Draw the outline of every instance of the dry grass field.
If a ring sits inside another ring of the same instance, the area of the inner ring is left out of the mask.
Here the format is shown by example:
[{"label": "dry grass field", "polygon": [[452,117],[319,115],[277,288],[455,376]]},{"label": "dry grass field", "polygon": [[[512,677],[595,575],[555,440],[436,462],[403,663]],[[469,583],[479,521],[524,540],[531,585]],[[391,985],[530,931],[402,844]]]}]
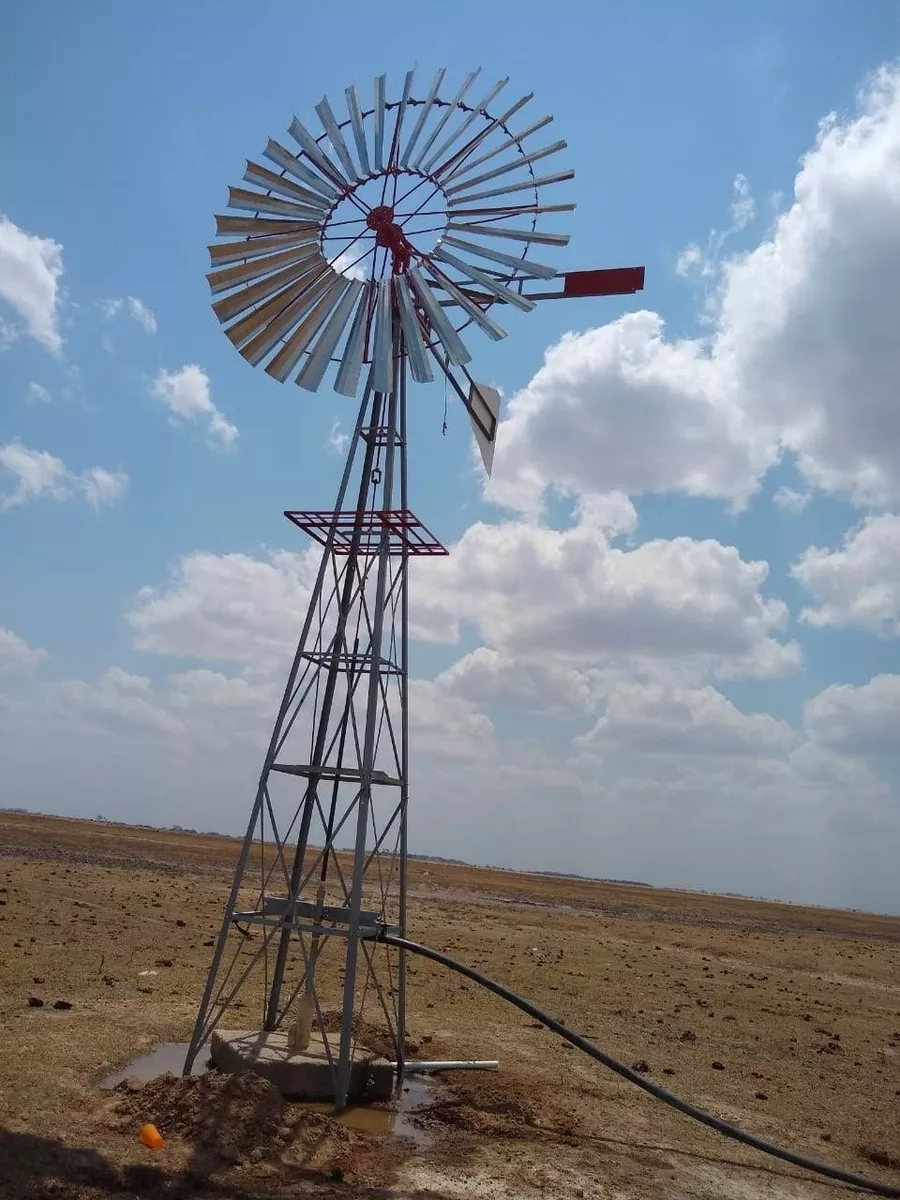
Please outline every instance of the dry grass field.
[{"label": "dry grass field", "polygon": [[[457,1074],[434,1087],[429,1106],[411,1118],[416,1138],[364,1132],[273,1098],[265,1084],[209,1075],[198,1081],[163,1081],[138,1091],[101,1091],[103,1077],[160,1043],[187,1040],[237,849],[229,840],[3,812],[0,816],[0,1196],[87,1198],[181,1196],[240,1198],[263,1196],[486,1198],[578,1197],[833,1198],[852,1193],[718,1137],[625,1083],[473,984],[420,961],[410,977],[410,1033],[432,1057],[499,1057],[503,1069],[495,1075]],[[900,1185],[900,919],[416,861],[411,867],[412,937],[442,949],[514,988],[622,1060],[645,1060],[651,1079],[749,1130],[856,1171]],[[139,1121],[155,1115],[168,1138],[155,1155],[136,1139]]]}]

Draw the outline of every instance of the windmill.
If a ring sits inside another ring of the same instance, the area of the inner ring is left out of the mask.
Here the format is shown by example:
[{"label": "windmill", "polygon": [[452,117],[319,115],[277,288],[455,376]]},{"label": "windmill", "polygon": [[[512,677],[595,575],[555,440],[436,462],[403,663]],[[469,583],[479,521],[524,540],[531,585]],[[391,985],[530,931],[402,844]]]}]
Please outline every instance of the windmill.
[{"label": "windmill", "polygon": [[532,256],[567,243],[567,235],[543,230],[540,219],[574,209],[572,202],[553,202],[555,186],[574,178],[571,168],[548,173],[544,161],[566,147],[564,140],[537,145],[533,137],[553,120],[519,117],[533,95],[500,102],[507,78],[479,90],[480,69],[469,73],[455,91],[446,88],[443,68],[420,97],[413,94],[414,72],[407,73],[398,99],[387,99],[386,75],[376,79],[370,108],[352,85],[345,90],[346,117],[339,119],[326,98],[314,107],[323,132],[314,134],[296,117],[289,127],[291,147],[270,139],[259,162],[247,161],[243,186],[229,189],[230,214],[216,217],[219,242],[210,247],[213,309],[239,354],[274,378],[314,392],[329,378],[335,393],[360,400],[334,509],[287,511],[284,516],[323,548],[317,572],[309,582],[308,608],[264,761],[187,1056],[186,1072],[207,1040],[257,1063],[262,1053],[313,1065],[311,1089],[343,1108],[348,1098],[372,1084],[371,1057],[379,1052],[399,1079],[405,1064],[406,964],[404,953],[376,940],[380,931],[406,936],[408,900],[407,851],[409,675],[408,567],[411,559],[448,553],[408,505],[407,385],[444,378],[465,407],[487,472],[491,469],[500,409],[499,391],[472,378],[466,331],[475,327],[494,341],[506,336],[495,315],[503,308],[528,311],[542,300],[632,293],[643,288],[643,267],[561,273]]}]

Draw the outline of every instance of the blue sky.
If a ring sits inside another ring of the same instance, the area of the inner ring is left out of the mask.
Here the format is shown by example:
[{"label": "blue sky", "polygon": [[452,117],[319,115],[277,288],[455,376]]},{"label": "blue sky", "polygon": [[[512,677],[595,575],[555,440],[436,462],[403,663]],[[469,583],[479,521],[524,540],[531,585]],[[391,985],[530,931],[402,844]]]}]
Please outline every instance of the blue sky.
[{"label": "blue sky", "polygon": [[[176,589],[180,562],[198,552],[267,561],[267,550],[305,548],[281,515],[284,507],[330,505],[340,464],[327,442],[334,424],[353,421],[353,401],[278,384],[235,354],[209,308],[206,250],[229,186],[270,137],[282,138],[293,113],[314,125],[314,103],[386,70],[393,91],[413,64],[423,87],[441,65],[456,79],[475,65],[537,95],[531,106],[551,113],[576,173],[561,269],[644,263],[648,280],[641,296],[556,303],[507,318],[508,339],[474,344],[478,377],[527,396],[547,350],[567,334],[608,327],[637,309],[660,315],[666,346],[695,338],[704,355],[724,328],[729,266],[778,241],[778,220],[796,204],[795,181],[826,114],[851,127],[868,77],[900,54],[900,4],[815,0],[740,6],[708,3],[410,4],[312,9],[295,3],[90,4],[33,3],[8,9],[0,57],[4,104],[0,108],[0,212],[24,235],[57,243],[62,263],[53,315],[59,348],[35,335],[0,280],[0,312],[8,343],[0,355],[0,442],[46,452],[65,463],[67,500],[45,493],[0,512],[0,627],[46,655],[8,685],[7,731],[72,722],[72,712],[40,708],[72,680],[94,689],[110,666],[146,680],[162,694],[172,673],[204,666],[227,675],[236,668],[221,658],[146,651],[128,618],[141,588]],[[604,676],[587,719],[548,735],[561,761],[571,764],[573,741],[604,718],[614,660],[617,685],[687,689],[689,706],[709,686],[744,714],[764,713],[800,731],[807,703],[829,687],[900,675],[892,599],[878,617],[860,617],[848,587],[893,589],[896,563],[885,550],[873,567],[888,578],[841,584],[842,612],[812,624],[801,612],[827,603],[821,567],[801,581],[790,572],[810,546],[835,549],[860,520],[893,517],[892,434],[883,434],[878,494],[861,498],[864,450],[848,468],[824,444],[841,422],[811,385],[805,416],[778,412],[778,398],[801,390],[798,373],[765,364],[785,361],[786,338],[809,361],[818,352],[788,329],[764,364],[757,354],[733,402],[743,415],[742,447],[765,435],[778,450],[739,503],[726,485],[685,483],[708,469],[700,459],[678,477],[631,488],[598,460],[590,480],[539,458],[524,414],[497,446],[500,486],[485,499],[462,412],[451,401],[448,435],[441,437],[443,387],[416,388],[411,401],[414,508],[449,545],[480,521],[494,531],[519,520],[541,530],[570,528],[583,495],[628,492],[636,515],[631,526],[602,533],[613,549],[681,538],[736,547],[741,561],[769,563],[759,594],[788,606],[775,640],[798,645],[791,670],[688,665],[676,680],[677,654],[650,668],[651,650],[624,664],[612,646],[567,653],[565,670],[592,669]],[[832,832],[837,794],[864,791],[881,844],[898,833],[891,753],[857,754],[846,731],[826,747],[831,771],[864,772],[817,800]],[[831,847],[803,881],[751,868],[734,889],[900,908],[897,886],[845,878]],[[588,870],[563,838],[549,849],[539,813],[529,838],[497,846],[475,828],[461,841],[433,813],[420,826],[419,847],[440,854],[452,841],[463,856]],[[207,373],[214,407],[240,432],[231,446],[211,446],[203,421],[172,421],[153,384],[192,363]],[[458,642],[417,641],[413,670],[431,685],[479,645],[515,658],[473,610]],[[620,862],[603,860],[603,872],[699,886],[726,884],[690,852],[673,865],[630,849]],[[86,750],[82,779],[63,798],[47,779],[12,774],[31,808],[92,812],[101,781]],[[498,739],[544,724],[546,715],[468,692],[452,700],[489,716]],[[534,464],[548,490],[542,514],[517,512],[501,491],[525,465]],[[87,504],[76,477],[94,466],[129,477],[115,503]],[[640,386],[607,387],[598,367],[595,404],[644,411]],[[884,382],[860,368],[846,403],[884,410]],[[848,336],[844,362],[881,362],[891,351]],[[735,179],[745,179],[754,212],[734,220]],[[116,789],[99,804],[110,815],[136,816]],[[772,502],[784,486],[808,496],[799,512]],[[638,743],[608,747],[598,778]],[[893,161],[889,113],[873,138]],[[242,802],[235,794],[219,824],[238,828]],[[699,246],[707,274],[685,266],[684,250]],[[595,808],[585,811],[600,844],[605,815]],[[457,765],[442,772],[476,770],[463,742]],[[895,197],[887,183],[872,212],[884,213]],[[774,304],[763,280],[754,294],[761,311]],[[883,260],[897,254],[896,235],[884,233]],[[680,382],[667,381],[676,427]],[[839,224],[830,232],[839,246],[856,235]],[[582,776],[571,787],[594,794],[598,783]],[[644,768],[632,763],[625,773],[633,786]],[[834,720],[831,692],[819,725]]]}]

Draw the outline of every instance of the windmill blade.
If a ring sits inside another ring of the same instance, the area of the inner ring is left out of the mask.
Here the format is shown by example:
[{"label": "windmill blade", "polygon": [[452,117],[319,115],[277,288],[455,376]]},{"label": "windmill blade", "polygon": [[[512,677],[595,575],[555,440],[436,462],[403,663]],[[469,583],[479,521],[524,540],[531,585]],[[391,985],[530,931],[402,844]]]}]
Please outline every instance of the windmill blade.
[{"label": "windmill blade", "polygon": [[315,192],[325,198],[326,202],[331,201],[339,195],[338,189],[329,181],[309,168],[288,150],[273,139],[269,139],[263,154],[266,158],[280,166],[290,174],[304,183]]},{"label": "windmill blade", "polygon": [[467,223],[449,222],[447,228],[451,230],[484,236],[498,237],[530,243],[563,246],[567,245],[571,236],[535,230],[508,229],[495,224],[485,223]]},{"label": "windmill blade", "polygon": [[286,379],[304,351],[347,290],[350,281],[343,277],[339,276],[334,279],[321,297],[296,328],[284,345],[265,368],[267,374],[281,382]]},{"label": "windmill blade", "polygon": [[297,282],[289,286],[225,330],[226,335],[235,347],[239,349],[268,324],[280,318],[296,300],[300,298],[313,281],[322,275],[324,263],[312,261],[304,274]]},{"label": "windmill blade", "polygon": [[246,160],[246,168],[242,178],[246,181],[294,200],[318,217],[324,216],[328,206],[323,198],[309,190],[251,160]]},{"label": "windmill blade", "polygon": [[442,248],[438,248],[433,253],[433,257],[453,267],[474,282],[491,292],[499,299],[523,311],[531,311],[535,306],[535,302],[519,293],[508,289],[492,277],[457,258]]},{"label": "windmill blade", "polygon": [[277,292],[295,280],[307,274],[316,260],[320,259],[317,247],[308,250],[306,254],[291,265],[251,286],[241,289],[212,306],[220,322],[225,323]]},{"label": "windmill blade", "polygon": [[324,130],[348,178],[353,182],[359,178],[358,171],[343,137],[327,97],[324,98],[315,106]]},{"label": "windmill blade", "polygon": [[412,377],[416,382],[427,383],[432,381],[433,377],[408,284],[404,276],[399,274],[393,279],[404,340],[404,348],[408,355]]},{"label": "windmill blade", "polygon": [[462,101],[469,88],[480,73],[482,68],[478,68],[474,71],[469,73],[453,100],[447,106],[412,165],[413,169],[419,170],[425,157],[441,132],[456,111],[458,106]]},{"label": "windmill blade", "polygon": [[488,92],[481,101],[475,104],[455,131],[448,136],[438,149],[433,152],[423,168],[426,173],[430,173],[434,165],[463,135],[480,114],[484,113],[489,105],[510,80],[508,76],[497,82]]},{"label": "windmill blade", "polygon": [[338,168],[321,148],[316,140],[295,115],[292,121],[288,131],[310,159],[341,190],[348,186],[350,181],[346,179]]},{"label": "windmill blade", "polygon": [[405,77],[403,92],[399,103],[392,136],[389,157],[388,166],[396,165],[399,154],[401,133],[403,122],[408,105],[415,71],[408,71]]},{"label": "windmill blade", "polygon": [[353,136],[363,176],[367,176],[371,173],[370,169],[366,136],[357,91],[354,84],[344,90],[347,102]]},{"label": "windmill blade", "polygon": [[305,230],[311,222],[272,219],[264,217],[240,217],[227,214],[216,216],[216,236],[247,235],[253,238]]},{"label": "windmill blade", "polygon": [[501,398],[498,389],[471,381],[470,386],[468,413],[477,445],[481,454],[482,461],[487,475],[491,475],[501,403]]},{"label": "windmill blade", "polygon": [[456,166],[452,173],[456,174],[458,170],[466,170],[459,164],[465,159],[496,129],[503,127],[510,118],[533,99],[534,93],[528,93],[517,101],[502,114],[493,120],[465,145],[458,150],[445,162],[435,169],[434,174],[439,179],[443,178],[446,172]]},{"label": "windmill blade", "polygon": [[471,356],[446,314],[435,298],[429,286],[415,267],[410,267],[407,273],[414,289],[420,305],[427,317],[432,329],[443,346],[450,360],[458,366],[463,366],[471,360]]},{"label": "windmill blade", "polygon": [[426,98],[422,105],[421,110],[405,148],[399,159],[400,167],[406,167],[411,153],[419,137],[432,110],[437,94],[446,72],[446,68],[440,68],[433,81]]},{"label": "windmill blade", "polygon": [[492,340],[499,341],[506,337],[506,332],[498,325],[473,301],[460,290],[448,277],[435,266],[429,263],[428,270],[443,289],[447,292],[448,296],[466,312]]},{"label": "windmill blade", "polygon": [[208,247],[211,265],[215,267],[225,263],[257,259],[279,251],[318,241],[318,227],[305,224],[295,232],[267,237],[261,237]]},{"label": "windmill blade", "polygon": [[307,207],[258,192],[240,188],[230,187],[228,205],[232,208],[254,212],[262,212],[291,217],[295,220],[315,220],[319,218],[320,213]]},{"label": "windmill blade", "polygon": [[386,76],[383,74],[375,79],[374,114],[374,160],[375,172],[383,171],[384,124],[385,118],[385,94]]},{"label": "windmill blade", "polygon": [[468,173],[484,163],[512,148],[518,148],[525,138],[552,123],[554,117],[547,115],[534,123],[519,134],[511,135],[501,144],[493,148],[481,156],[468,163],[458,165],[442,179],[443,185],[462,175]]},{"label": "windmill blade", "polygon": [[295,383],[309,391],[316,391],[322,380],[352,311],[366,285],[360,281],[353,280],[328,320],[315,346],[297,377]]},{"label": "windmill blade", "polygon": [[464,217],[482,217],[484,222],[522,215],[538,215],[557,212],[567,212],[574,211],[576,207],[574,202],[554,205],[519,205],[484,207],[468,209],[454,209],[453,218]]},{"label": "windmill blade", "polygon": [[555,268],[536,263],[529,260],[520,258],[449,235],[445,235],[440,245],[446,244],[480,257],[494,261],[513,268],[524,275],[530,275],[540,278],[553,278],[557,273]]},{"label": "windmill blade", "polygon": [[393,389],[392,359],[393,343],[393,326],[391,309],[392,291],[390,279],[384,279],[377,282],[377,290],[374,334],[372,354],[372,386],[374,391],[386,394],[391,393]]},{"label": "windmill blade", "polygon": [[562,149],[566,148],[567,144],[566,140],[559,140],[528,155],[518,156],[512,161],[475,177],[445,189],[448,196],[468,189],[502,175],[529,165]]},{"label": "windmill blade", "polygon": [[352,396],[356,393],[364,357],[369,314],[375,293],[376,285],[372,280],[363,285],[364,289],[347,340],[335,380],[334,389],[337,394]]},{"label": "windmill blade", "polygon": [[334,279],[334,272],[322,273],[315,283],[306,286],[294,302],[244,346],[239,352],[253,365],[258,365],[270,352],[274,347],[331,286]]},{"label": "windmill blade", "polygon": [[448,203],[448,208],[453,208],[455,204],[465,204],[484,199],[507,195],[524,190],[529,190],[537,193],[541,187],[573,179],[575,174],[574,169],[568,169],[554,175],[526,180],[522,182],[485,191],[476,194],[459,196],[455,199],[451,198]]},{"label": "windmill blade", "polygon": [[257,259],[208,274],[207,279],[213,296],[231,289],[239,284],[263,277],[302,258],[310,256],[311,249],[310,245],[301,245],[261,259]]}]

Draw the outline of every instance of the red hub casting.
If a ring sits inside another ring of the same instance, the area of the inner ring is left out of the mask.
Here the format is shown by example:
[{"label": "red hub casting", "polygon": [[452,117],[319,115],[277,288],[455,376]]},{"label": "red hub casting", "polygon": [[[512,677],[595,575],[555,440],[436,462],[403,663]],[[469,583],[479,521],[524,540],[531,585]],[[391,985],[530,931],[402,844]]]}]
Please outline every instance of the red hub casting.
[{"label": "red hub casting", "polygon": [[401,274],[406,272],[410,264],[414,248],[405,235],[402,229],[394,220],[394,209],[386,204],[374,208],[366,215],[366,225],[376,233],[376,245],[389,249],[392,255],[392,274]]}]

